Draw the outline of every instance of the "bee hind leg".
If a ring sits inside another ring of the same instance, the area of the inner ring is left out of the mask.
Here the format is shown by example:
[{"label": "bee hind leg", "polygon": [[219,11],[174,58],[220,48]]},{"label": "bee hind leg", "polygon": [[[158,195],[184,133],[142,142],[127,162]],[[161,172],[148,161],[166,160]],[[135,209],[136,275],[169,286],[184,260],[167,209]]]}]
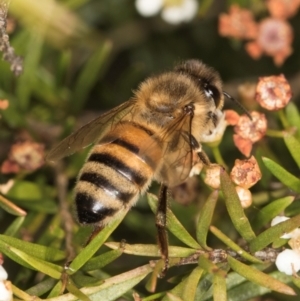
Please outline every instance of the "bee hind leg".
[{"label": "bee hind leg", "polygon": [[158,277],[164,277],[168,269],[169,262],[168,245],[168,237],[166,227],[166,221],[167,223],[166,217],[167,209],[168,187],[162,184],[160,190],[159,194],[157,210],[156,215],[156,224],[158,235],[158,245],[161,252],[161,256],[164,262],[164,266],[161,273]]}]

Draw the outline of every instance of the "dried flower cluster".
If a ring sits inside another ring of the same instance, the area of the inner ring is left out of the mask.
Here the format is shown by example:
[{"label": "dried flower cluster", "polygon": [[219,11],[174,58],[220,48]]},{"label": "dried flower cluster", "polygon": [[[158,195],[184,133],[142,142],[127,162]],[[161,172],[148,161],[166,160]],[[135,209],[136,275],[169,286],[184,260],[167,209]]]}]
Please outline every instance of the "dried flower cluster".
[{"label": "dried flower cluster", "polygon": [[[234,132],[233,139],[236,146],[246,157],[250,156],[252,149],[254,143],[260,140],[265,136],[267,129],[267,120],[264,114],[257,111],[252,111],[251,114],[252,120],[245,114],[240,116],[235,111],[229,110],[225,110],[225,116],[226,122],[230,125],[234,126]],[[291,87],[282,73],[281,75],[275,76],[261,77],[258,82],[255,88],[254,87],[255,94],[253,93],[253,89],[251,89],[250,97],[253,97],[252,103],[255,97],[256,102],[262,107],[270,111],[274,111],[282,109],[288,104],[291,99],[292,95]],[[247,101],[250,102],[249,98]]]},{"label": "dried flower cluster", "polygon": [[291,88],[284,75],[282,74],[278,76],[260,77],[256,89],[256,93],[255,98],[258,103],[264,108],[268,110],[273,111],[281,109],[285,107],[289,102],[292,96]]},{"label": "dried flower cluster", "polygon": [[246,157],[250,156],[252,150],[253,144],[263,138],[266,132],[267,128],[267,120],[264,114],[256,111],[251,112],[252,121],[246,114],[240,116],[235,112],[231,110],[227,110],[225,113],[227,122],[231,125],[233,125],[235,134],[234,133],[233,139],[236,146]]},{"label": "dried flower cluster", "polygon": [[2,164],[1,168],[1,172],[5,174],[12,173],[17,173],[21,171],[33,171],[35,170],[44,164],[44,145],[30,141],[22,141],[24,142],[19,142],[13,145],[10,150],[8,157]]},{"label": "dried flower cluster", "polygon": [[252,155],[250,158],[245,160],[241,160],[237,159],[235,162],[234,167],[233,167],[230,175],[233,182],[237,185],[246,189],[248,189],[258,182],[261,178],[261,173],[258,165],[256,160]]},{"label": "dried flower cluster", "polygon": [[[243,208],[248,208],[252,203],[252,197],[251,193],[249,189],[254,185],[260,180],[262,175],[256,159],[252,156],[251,158],[243,160],[236,160],[234,165],[231,171],[230,176],[233,182],[237,185],[236,190],[240,200]],[[216,164],[212,164],[207,168],[204,180],[206,184],[214,189],[220,189],[220,174],[222,167]]]},{"label": "dried flower cluster", "polygon": [[219,189],[221,184],[220,179],[221,168],[219,165],[215,164],[211,164],[206,170],[206,172],[204,180],[205,184],[206,184],[212,188],[215,189]]},{"label": "dried flower cluster", "polygon": [[267,0],[266,3],[269,12],[272,17],[282,19],[287,19],[292,17],[296,14],[298,10],[300,5],[300,1],[298,0]]},{"label": "dried flower cluster", "polygon": [[256,22],[252,12],[247,9],[243,9],[236,5],[231,6],[228,14],[221,14],[219,18],[219,31],[220,35],[248,41],[245,46],[246,50],[251,57],[255,59],[259,58],[264,54],[273,57],[274,63],[278,66],[282,65],[288,56],[290,56],[293,51],[291,45],[293,41],[293,30],[290,24],[285,20],[295,15],[300,5],[300,0],[268,0],[266,3],[267,8],[271,16],[261,20],[260,22]]},{"label": "dried flower cluster", "polygon": [[251,193],[249,189],[257,183],[261,179],[262,175],[260,169],[256,160],[252,155],[249,159],[242,160],[236,159],[234,166],[231,171],[230,176],[233,182],[237,185],[236,190],[241,202],[243,208],[248,208],[252,203],[252,197]]},{"label": "dried flower cluster", "polygon": [[238,5],[232,5],[229,10],[229,14],[223,14],[225,13],[220,14],[219,19],[219,35],[227,37],[231,37],[242,40],[243,39],[254,39],[257,35],[257,25],[255,21],[254,17],[251,11],[245,9],[241,9]]}]

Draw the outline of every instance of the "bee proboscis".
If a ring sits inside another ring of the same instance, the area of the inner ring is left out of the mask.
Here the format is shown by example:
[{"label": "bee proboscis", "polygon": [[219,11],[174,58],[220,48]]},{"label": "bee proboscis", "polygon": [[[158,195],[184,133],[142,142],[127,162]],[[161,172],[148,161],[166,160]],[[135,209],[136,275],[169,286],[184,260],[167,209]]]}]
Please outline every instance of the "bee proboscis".
[{"label": "bee proboscis", "polygon": [[80,224],[91,224],[95,226],[94,234],[97,233],[123,210],[132,207],[141,195],[146,191],[153,180],[161,183],[156,216],[156,224],[158,231],[158,244],[165,263],[163,274],[168,268],[168,248],[166,228],[167,189],[183,183],[189,176],[194,166],[198,164],[210,164],[200,145],[208,137],[212,135],[224,117],[222,110],[224,99],[224,94],[219,74],[215,70],[196,60],[188,60],[176,66],[172,71],[148,78],[139,87],[131,99],[85,125],[58,144],[47,156],[47,160],[56,160],[73,153],[91,144],[95,143],[87,158],[86,162],[80,171],[75,189],[75,201],[77,218]]}]

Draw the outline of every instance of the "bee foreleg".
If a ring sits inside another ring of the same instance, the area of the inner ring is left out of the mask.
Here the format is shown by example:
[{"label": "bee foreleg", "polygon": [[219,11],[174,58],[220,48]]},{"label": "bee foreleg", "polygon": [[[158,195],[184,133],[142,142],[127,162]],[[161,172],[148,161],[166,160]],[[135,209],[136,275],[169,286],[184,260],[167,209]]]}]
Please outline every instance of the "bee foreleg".
[{"label": "bee foreleg", "polygon": [[203,163],[203,164],[207,166],[211,165],[211,163],[209,159],[209,158],[204,151],[199,152],[197,153],[199,158]]},{"label": "bee foreleg", "polygon": [[156,215],[156,225],[158,233],[158,245],[161,252],[161,256],[164,262],[164,266],[160,275],[160,277],[164,277],[168,269],[169,260],[168,249],[168,237],[166,229],[166,225],[167,221],[166,219],[167,207],[167,190],[168,190],[167,186],[166,186],[162,184],[160,190],[159,194],[157,210]]}]

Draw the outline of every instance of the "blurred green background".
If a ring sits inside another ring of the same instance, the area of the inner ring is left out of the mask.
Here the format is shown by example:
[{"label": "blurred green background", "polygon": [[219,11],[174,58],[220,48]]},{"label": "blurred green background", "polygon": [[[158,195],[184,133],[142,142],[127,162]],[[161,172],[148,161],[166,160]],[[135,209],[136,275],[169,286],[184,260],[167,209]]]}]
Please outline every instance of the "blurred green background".
[{"label": "blurred green background", "polygon": [[[243,42],[219,36],[218,30],[218,19],[220,14],[227,11],[230,4],[235,3],[250,9],[258,20],[269,15],[261,1],[249,0],[232,1],[208,0],[199,1],[199,7],[196,16],[189,22],[173,25],[164,21],[159,14],[148,18],[141,16],[136,9],[134,0],[14,0],[10,3],[8,16],[13,28],[10,34],[10,41],[16,53],[24,58],[24,73],[19,77],[15,77],[11,71],[8,62],[0,61],[0,98],[9,100],[9,107],[1,112],[0,145],[0,157],[3,162],[6,158],[11,145],[27,132],[33,140],[42,144],[48,149],[72,131],[92,118],[130,98],[140,82],[150,75],[170,69],[179,61],[192,58],[199,59],[218,70],[224,82],[224,90],[238,98],[237,88],[239,84],[249,81],[256,82],[259,76],[284,73],[292,85],[295,103],[299,101],[300,55],[300,12],[288,20],[294,30],[293,52],[281,67],[275,66],[272,58],[266,56],[254,61],[245,51]],[[5,183],[11,178],[15,180],[15,185],[8,195],[9,199],[26,210],[28,214],[18,236],[32,241],[50,245],[54,241],[43,236],[47,228],[52,224],[58,213],[56,177],[52,169],[47,165],[34,172],[21,172],[14,175],[1,174],[1,182]],[[114,240],[126,239],[132,243],[154,243],[156,239],[154,217],[143,197],[114,234]],[[84,161],[86,152],[68,158],[63,170],[68,179],[67,193],[69,202],[72,202],[72,191],[77,173]],[[188,207],[173,203],[172,209],[184,225],[194,234],[196,213],[199,209],[199,202],[195,202]],[[285,164],[289,171],[298,175],[299,170],[283,145],[273,141],[268,144],[262,144],[260,148],[273,158],[287,154]],[[13,269],[15,265],[7,259],[6,265],[14,284],[26,288],[35,282],[34,276],[25,270]],[[222,145],[222,154],[230,166],[237,157],[243,157],[234,149],[230,129]],[[258,188],[253,188],[259,199],[257,204],[266,203],[269,199],[264,193],[270,190],[268,174]],[[229,219],[227,215],[221,219],[226,209],[222,205],[215,214],[216,225],[226,231]],[[14,219],[2,209],[0,215],[0,231],[4,232]],[[128,262],[121,260],[112,267],[113,273],[119,273]],[[208,189],[201,184],[202,195],[198,201],[206,198]],[[271,119],[273,127],[278,128],[278,119]],[[240,111],[233,104],[228,102],[225,106]],[[63,237],[62,231],[54,234]],[[178,243],[172,236],[170,241]],[[152,191],[158,191],[155,184]],[[232,233],[232,238],[236,238],[236,233]],[[79,239],[78,248],[83,243]],[[140,263],[135,260],[134,267]],[[255,207],[250,213],[255,214]],[[279,151],[274,153],[270,149]]]}]

